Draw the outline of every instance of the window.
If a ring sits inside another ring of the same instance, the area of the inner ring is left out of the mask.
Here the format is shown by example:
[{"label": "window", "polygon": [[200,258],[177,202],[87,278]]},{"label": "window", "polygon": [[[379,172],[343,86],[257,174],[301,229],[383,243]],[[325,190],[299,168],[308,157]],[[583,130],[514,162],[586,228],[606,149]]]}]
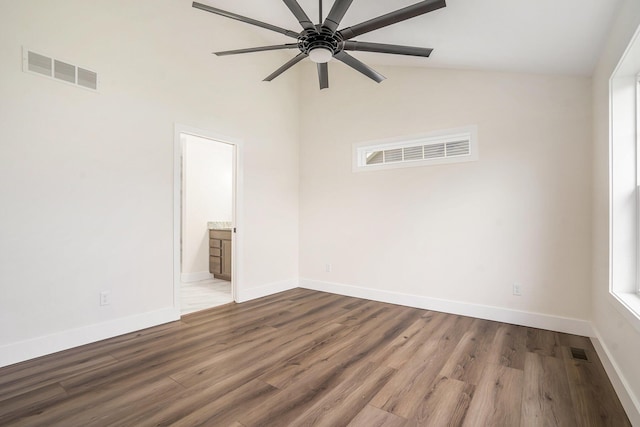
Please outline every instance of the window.
[{"label": "window", "polygon": [[425,135],[387,140],[358,143],[353,146],[354,171],[376,170],[393,168],[421,166],[449,163],[467,162],[478,159],[477,128],[473,126],[464,128],[435,132]]},{"label": "window", "polygon": [[611,178],[610,199],[610,279],[609,290],[614,302],[614,306],[640,331],[640,163],[639,126],[638,113],[640,109],[640,31],[636,33],[610,79],[610,157]]}]

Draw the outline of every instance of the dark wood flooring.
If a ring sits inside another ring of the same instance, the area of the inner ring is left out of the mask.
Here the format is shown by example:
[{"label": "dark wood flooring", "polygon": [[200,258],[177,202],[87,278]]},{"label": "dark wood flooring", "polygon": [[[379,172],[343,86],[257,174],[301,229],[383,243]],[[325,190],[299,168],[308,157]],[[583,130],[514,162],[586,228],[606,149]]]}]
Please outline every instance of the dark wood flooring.
[{"label": "dark wood flooring", "polygon": [[[0,425],[5,426],[262,426],[546,426],[626,426],[630,424],[588,338],[305,290],[298,289],[242,304],[230,304],[183,317],[180,321],[95,343],[0,369]],[[577,360],[571,357],[570,347],[584,348],[589,361]]]}]

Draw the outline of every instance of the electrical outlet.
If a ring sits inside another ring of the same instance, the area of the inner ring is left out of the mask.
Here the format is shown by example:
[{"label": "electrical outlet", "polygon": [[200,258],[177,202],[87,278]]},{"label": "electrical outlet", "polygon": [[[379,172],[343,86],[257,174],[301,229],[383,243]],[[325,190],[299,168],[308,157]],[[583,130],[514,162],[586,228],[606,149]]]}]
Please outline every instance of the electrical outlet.
[{"label": "electrical outlet", "polygon": [[332,270],[332,265],[330,264],[326,264],[325,267],[325,272],[330,273]]},{"label": "electrical outlet", "polygon": [[522,291],[520,283],[514,283],[513,286],[513,295],[517,296],[521,296],[522,295],[521,291]]},{"label": "electrical outlet", "polygon": [[111,300],[109,291],[103,291],[101,292],[100,293],[100,306],[105,306],[110,304]]}]

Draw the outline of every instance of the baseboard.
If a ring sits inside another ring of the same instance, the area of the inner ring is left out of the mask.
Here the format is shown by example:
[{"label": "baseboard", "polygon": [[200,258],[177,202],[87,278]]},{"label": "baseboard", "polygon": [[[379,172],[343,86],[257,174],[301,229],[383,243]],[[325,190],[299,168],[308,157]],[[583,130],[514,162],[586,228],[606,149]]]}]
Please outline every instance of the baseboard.
[{"label": "baseboard", "polygon": [[6,345],[0,347],[0,367],[6,366],[71,348],[91,343],[166,323],[180,319],[180,313],[172,308],[116,319],[110,321],[69,330],[45,336]]},{"label": "baseboard", "polygon": [[182,273],[181,276],[181,282],[184,283],[188,283],[211,279],[213,278],[213,274],[212,274],[207,271],[202,271],[204,272],[186,273]]},{"label": "baseboard", "polygon": [[640,400],[632,392],[628,382],[612,356],[609,350],[604,343],[598,330],[594,326],[594,336],[591,340],[604,368],[621,402],[630,421],[633,426],[640,426]]},{"label": "baseboard", "polygon": [[428,297],[366,288],[343,284],[304,279],[300,279],[299,287],[315,290],[400,305],[443,312],[524,326],[532,327],[585,336],[593,336],[593,329],[591,323],[585,320],[517,310]]},{"label": "baseboard", "polygon": [[249,301],[255,299],[281,292],[297,288],[299,282],[295,279],[288,280],[270,283],[262,286],[245,289],[237,289],[236,302],[240,303]]}]

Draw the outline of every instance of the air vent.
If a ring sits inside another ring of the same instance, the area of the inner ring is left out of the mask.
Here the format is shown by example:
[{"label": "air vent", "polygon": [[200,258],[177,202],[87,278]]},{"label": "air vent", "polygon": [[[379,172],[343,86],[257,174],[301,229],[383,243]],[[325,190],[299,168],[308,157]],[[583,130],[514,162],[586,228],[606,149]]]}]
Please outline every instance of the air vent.
[{"label": "air vent", "polygon": [[571,354],[572,358],[578,360],[589,361],[585,350],[581,348],[570,347]]},{"label": "air vent", "polygon": [[77,84],[90,89],[97,90],[97,73],[78,67],[77,71],[78,77]]},{"label": "air vent", "polygon": [[55,78],[75,84],[76,82],[76,67],[70,64],[58,60],[54,60],[54,76]]},{"label": "air vent", "polygon": [[57,59],[25,49],[23,49],[23,70],[26,72],[36,73],[56,80],[94,90],[97,90],[97,73],[62,60]]},{"label": "air vent", "polygon": [[50,77],[52,76],[52,59],[48,57],[29,51],[28,53],[27,64],[28,62],[27,70],[36,73],[44,75]]}]

